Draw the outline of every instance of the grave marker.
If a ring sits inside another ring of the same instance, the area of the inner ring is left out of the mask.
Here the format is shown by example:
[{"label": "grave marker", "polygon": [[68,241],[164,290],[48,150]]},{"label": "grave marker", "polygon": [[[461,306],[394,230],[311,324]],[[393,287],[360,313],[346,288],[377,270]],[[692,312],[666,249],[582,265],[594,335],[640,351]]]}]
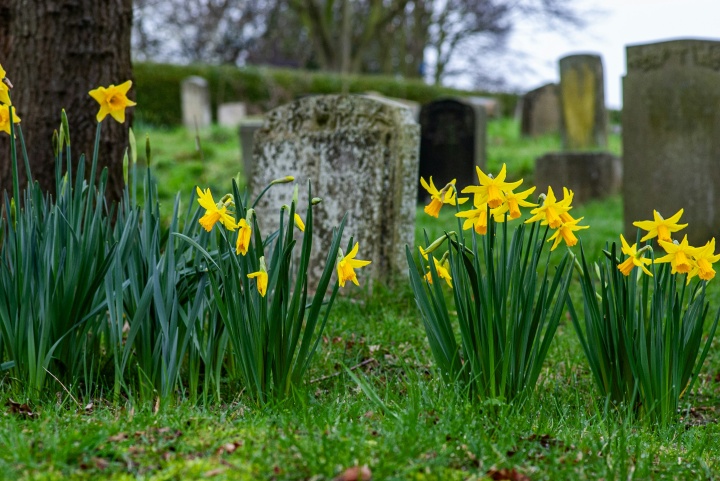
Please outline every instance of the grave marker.
[{"label": "grave marker", "polygon": [[183,80],[181,86],[183,125],[189,129],[202,128],[210,126],[212,118],[211,113],[209,89],[207,80],[198,76],[190,76]]}]

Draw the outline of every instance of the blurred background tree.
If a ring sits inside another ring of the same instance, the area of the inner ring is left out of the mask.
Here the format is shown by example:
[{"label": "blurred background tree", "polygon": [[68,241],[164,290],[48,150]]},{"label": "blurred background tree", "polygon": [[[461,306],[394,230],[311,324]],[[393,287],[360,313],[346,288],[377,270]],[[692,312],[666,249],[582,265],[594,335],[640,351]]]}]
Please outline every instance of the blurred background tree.
[{"label": "blurred background tree", "polygon": [[[14,0],[0,5],[0,61],[14,85],[10,95],[20,118],[33,176],[47,191],[54,192],[55,167],[52,146],[52,133],[59,127],[61,109],[65,109],[69,118],[75,165],[80,160],[80,153],[87,153],[86,163],[92,157],[98,104],[87,94],[90,90],[102,85],[118,84],[132,78],[131,54],[132,0],[116,0],[99,2],[95,0]],[[99,164],[110,169],[108,197],[119,199],[123,186],[122,161],[132,114],[129,108],[130,120],[123,126],[110,119],[104,121],[99,154]],[[2,137],[0,149],[0,190],[11,190],[10,161],[7,135]],[[24,179],[24,168],[20,174]],[[134,98],[132,90],[129,95]]]}]

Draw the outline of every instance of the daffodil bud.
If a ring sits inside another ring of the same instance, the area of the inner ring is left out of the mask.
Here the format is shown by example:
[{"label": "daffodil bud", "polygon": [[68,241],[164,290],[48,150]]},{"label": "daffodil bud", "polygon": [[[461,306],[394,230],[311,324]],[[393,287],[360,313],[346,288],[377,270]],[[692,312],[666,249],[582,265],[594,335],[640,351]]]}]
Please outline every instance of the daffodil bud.
[{"label": "daffodil bud", "polygon": [[147,167],[150,167],[151,163],[151,151],[149,135],[150,134],[146,134],[146,163]]},{"label": "daffodil bud", "polygon": [[123,161],[123,176],[125,184],[129,183],[128,182],[128,172],[129,162],[128,149],[126,149],[124,154]]},{"label": "daffodil bud", "polygon": [[311,205],[316,205],[320,204],[323,200],[322,198],[317,197],[313,197],[311,201]]},{"label": "daffodil bud", "polygon": [[252,225],[252,221],[255,216],[255,212],[254,209],[251,208],[247,209],[247,210],[245,219],[248,224]]},{"label": "daffodil bud", "polygon": [[67,146],[71,146],[69,131],[69,126],[67,117],[65,109],[61,109],[61,118],[62,132]]},{"label": "daffodil bud", "polygon": [[297,184],[296,184],[293,191],[292,202],[293,204],[297,205],[299,196],[299,189]]},{"label": "daffodil bud", "polygon": [[132,127],[129,130],[129,152],[130,158],[132,165],[137,165],[137,152],[136,139]]},{"label": "daffodil bud", "polygon": [[11,82],[9,78],[5,77],[1,81],[7,85],[9,89],[11,89],[13,88],[13,84]]},{"label": "daffodil bud", "polygon": [[421,249],[421,251],[424,255],[432,252],[439,248],[445,241],[447,239],[452,235],[453,236],[457,234],[453,231],[450,231],[445,234],[437,239],[429,245],[427,249]]},{"label": "daffodil bud", "polygon": [[285,176],[285,177],[277,179],[272,180],[270,184],[270,185],[281,184],[293,182],[296,179],[292,176]]},{"label": "daffodil bud", "polygon": [[59,138],[58,140],[59,135],[57,130],[56,128],[53,132],[52,139],[52,145],[55,158],[56,157],[58,157],[59,153]]},{"label": "daffodil bud", "polygon": [[11,220],[14,226],[15,224],[16,226],[16,206],[14,197],[12,198],[11,199],[10,206],[10,210]]}]

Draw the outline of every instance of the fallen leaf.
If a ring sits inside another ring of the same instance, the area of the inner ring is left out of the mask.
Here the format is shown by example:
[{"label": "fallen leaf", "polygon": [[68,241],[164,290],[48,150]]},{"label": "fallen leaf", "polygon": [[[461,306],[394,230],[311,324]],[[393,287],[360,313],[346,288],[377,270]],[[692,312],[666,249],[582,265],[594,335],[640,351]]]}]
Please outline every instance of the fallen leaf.
[{"label": "fallen leaf", "polygon": [[224,473],[226,469],[222,468],[217,468],[203,473],[203,478],[208,478],[216,476]]},{"label": "fallen leaf", "polygon": [[29,418],[34,418],[38,416],[38,414],[33,412],[30,408],[29,405],[24,403],[22,404],[12,400],[13,399],[8,398],[6,405],[8,407],[8,411],[12,414],[17,414],[24,417]]},{"label": "fallen leaf", "polygon": [[110,463],[108,460],[101,458],[97,457],[93,457],[92,460],[94,463],[96,468],[100,470],[104,470],[109,467]]},{"label": "fallen leaf", "polygon": [[372,479],[372,475],[371,471],[367,465],[362,466],[356,466],[348,468],[341,474],[332,481],[369,481]]},{"label": "fallen leaf", "polygon": [[129,438],[128,434],[122,432],[115,435],[109,437],[108,440],[110,442],[119,442],[125,440]]},{"label": "fallen leaf", "polygon": [[499,470],[492,468],[485,474],[492,480],[523,481],[531,481],[529,477],[521,473],[518,473],[514,468],[512,469],[503,468]]}]

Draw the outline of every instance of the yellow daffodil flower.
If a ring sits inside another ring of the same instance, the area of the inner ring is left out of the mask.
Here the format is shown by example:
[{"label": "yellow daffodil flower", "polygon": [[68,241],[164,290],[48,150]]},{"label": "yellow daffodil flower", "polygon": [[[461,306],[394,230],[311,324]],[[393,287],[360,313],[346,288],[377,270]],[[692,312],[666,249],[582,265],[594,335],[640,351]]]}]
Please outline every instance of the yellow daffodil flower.
[{"label": "yellow daffodil flower", "polygon": [[250,244],[251,238],[252,229],[250,225],[246,219],[240,219],[237,225],[239,229],[238,236],[236,244],[236,254],[246,255]]},{"label": "yellow daffodil flower", "polygon": [[228,230],[233,231],[238,227],[233,218],[227,211],[227,207],[223,204],[219,206],[214,200],[209,187],[203,192],[199,187],[196,187],[196,191],[198,196],[198,201],[201,206],[206,209],[205,213],[199,220],[199,222],[209,233],[216,222],[221,222]]},{"label": "yellow daffodil flower", "polygon": [[472,226],[479,235],[485,235],[487,232],[488,219],[487,210],[487,204],[483,203],[478,208],[456,213],[455,216],[461,218],[465,218],[462,228],[464,230],[469,230]]},{"label": "yellow daffodil flower", "polygon": [[622,272],[623,275],[628,276],[635,266],[639,267],[648,275],[652,277],[652,273],[645,266],[652,263],[651,259],[644,258],[643,255],[646,249],[644,246],[639,252],[637,249],[637,244],[629,246],[622,234],[620,236],[622,244],[622,252],[629,256],[625,261],[618,265],[618,269]]},{"label": "yellow daffodil flower", "polygon": [[347,280],[351,281],[356,285],[360,286],[354,269],[357,268],[363,267],[371,263],[371,261],[354,259],[358,252],[359,245],[357,241],[349,254],[343,257],[342,250],[339,250],[337,259],[338,261],[337,268],[338,280],[341,287],[344,287]]},{"label": "yellow daffodil flower", "polygon": [[537,207],[537,205],[526,200],[526,198],[536,190],[536,186],[519,193],[515,193],[512,191],[505,192],[505,202],[500,207],[493,211],[494,219],[498,222],[504,221],[504,214],[508,211],[508,218],[512,220],[518,218],[522,215],[520,210],[520,206],[527,207]]},{"label": "yellow daffodil flower", "polygon": [[715,238],[713,238],[705,244],[706,245],[697,249],[694,257],[695,261],[695,265],[691,270],[688,276],[688,283],[691,278],[697,275],[703,280],[708,281],[714,278],[716,272],[711,265],[720,260],[720,254],[716,255],[714,254],[715,246]]},{"label": "yellow daffodil flower", "polygon": [[[445,279],[448,285],[452,288],[452,279],[449,270],[449,262],[446,260],[443,262],[438,261],[437,259],[433,258],[437,274],[440,279]],[[428,271],[425,277],[428,282],[432,285],[432,276],[428,265]]]},{"label": "yellow daffodil flower", "polygon": [[641,240],[641,242],[657,237],[659,241],[672,242],[671,233],[684,229],[689,224],[679,224],[677,223],[685,210],[681,209],[678,212],[668,219],[663,218],[658,211],[654,210],[653,212],[654,220],[640,221],[634,222],[633,225],[648,232]]},{"label": "yellow daffodil flower", "polygon": [[661,247],[666,251],[667,255],[655,260],[656,263],[660,263],[671,262],[671,273],[689,273],[695,266],[693,259],[699,249],[689,245],[686,234],[683,239],[679,244],[662,240],[658,241]]},{"label": "yellow daffodil flower", "polygon": [[506,174],[506,166],[504,163],[498,175],[494,178],[482,172],[480,168],[476,166],[476,169],[480,185],[478,186],[468,186],[463,189],[461,193],[471,193],[475,194],[474,203],[477,208],[481,203],[486,203],[493,209],[501,206],[505,200],[506,193],[513,190],[523,183],[522,179],[512,183],[505,182]]},{"label": "yellow daffodil flower", "polygon": [[563,221],[560,215],[567,212],[571,209],[570,202],[572,199],[572,195],[564,197],[563,201],[558,202],[551,187],[548,187],[548,192],[541,206],[531,210],[532,217],[526,220],[525,223],[530,223],[540,221],[542,225],[549,225],[550,228],[556,229],[560,227]]},{"label": "yellow daffodil flower", "polygon": [[21,120],[16,113],[15,107],[8,105],[0,105],[0,131],[6,132],[9,135],[11,131],[10,126],[10,108],[14,109],[13,110],[13,123],[19,123]]},{"label": "yellow daffodil flower", "polygon": [[555,240],[551,249],[552,252],[558,246],[561,240],[564,240],[567,246],[571,247],[577,244],[578,240],[573,232],[579,230],[586,229],[590,226],[581,226],[577,225],[584,217],[577,219],[573,219],[568,222],[563,222],[559,228],[555,232],[547,241]]},{"label": "yellow daffodil flower", "polygon": [[294,215],[294,221],[299,230],[303,232],[305,231],[305,225],[301,217],[296,213]]},{"label": "yellow daffodil flower", "polygon": [[424,211],[428,214],[436,218],[438,217],[441,207],[445,204],[456,205],[456,202],[461,205],[469,199],[467,198],[456,198],[455,183],[457,179],[454,179],[438,191],[433,182],[432,177],[429,178],[429,185],[421,176],[420,180],[421,184],[431,195],[431,202],[425,207]]},{"label": "yellow daffodil flower", "polygon": [[262,297],[265,297],[267,291],[268,279],[268,275],[265,263],[265,259],[263,255],[260,259],[260,267],[259,271],[254,272],[247,275],[248,278],[257,278],[256,285],[257,283],[257,289],[259,293]]},{"label": "yellow daffodil flower", "polygon": [[9,89],[8,85],[4,81],[6,76],[6,72],[0,64],[0,103],[7,105],[12,105],[11,100],[9,96]]},{"label": "yellow daffodil flower", "polygon": [[97,101],[100,105],[100,109],[96,117],[99,123],[109,114],[119,123],[124,123],[125,119],[125,109],[130,106],[134,106],[137,104],[127,98],[127,93],[132,85],[132,81],[129,80],[117,86],[111,85],[108,87],[99,87],[89,92],[89,95]]}]

